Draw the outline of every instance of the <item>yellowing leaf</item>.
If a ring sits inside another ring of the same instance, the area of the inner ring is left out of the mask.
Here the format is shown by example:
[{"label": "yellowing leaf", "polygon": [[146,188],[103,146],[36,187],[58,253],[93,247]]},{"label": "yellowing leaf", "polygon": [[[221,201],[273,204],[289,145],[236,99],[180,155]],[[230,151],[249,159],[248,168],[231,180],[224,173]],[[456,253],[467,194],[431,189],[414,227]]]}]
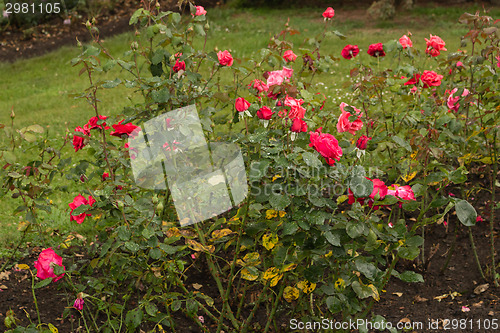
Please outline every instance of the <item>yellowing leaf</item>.
[{"label": "yellowing leaf", "polygon": [[277,235],[273,234],[264,234],[262,238],[264,247],[268,250],[270,250],[275,247],[275,246],[278,242],[278,239]]},{"label": "yellowing leaf", "polygon": [[17,228],[18,231],[22,232],[26,230],[30,224],[28,221],[20,221]]},{"label": "yellowing leaf", "polygon": [[29,270],[30,268],[28,265],[24,264],[20,264],[16,267],[18,267],[18,269],[23,270]]},{"label": "yellowing leaf", "polygon": [[282,178],[282,176],[278,174],[276,175],[272,178],[272,182],[274,182],[276,179],[281,178]]},{"label": "yellowing leaf", "polygon": [[186,242],[189,248],[197,252],[208,252],[212,253],[215,251],[215,247],[213,245],[205,246],[202,244],[194,240],[188,239]]},{"label": "yellowing leaf", "polygon": [[180,237],[181,235],[179,229],[177,227],[173,227],[169,229],[168,229],[166,233],[167,237]]},{"label": "yellowing leaf", "polygon": [[52,324],[49,323],[48,325],[49,329],[52,333],[58,333],[58,329]]},{"label": "yellowing leaf", "polygon": [[348,196],[346,195],[341,195],[343,196],[339,196],[336,201],[338,205],[339,205],[348,199]]},{"label": "yellowing leaf", "polygon": [[297,283],[297,287],[302,290],[305,294],[307,294],[315,290],[316,286],[316,284],[314,283],[310,283],[309,281],[305,280]]},{"label": "yellowing leaf", "polygon": [[276,267],[272,267],[268,269],[267,269],[263,276],[263,279],[267,282],[268,280],[272,280],[270,282],[270,287],[272,287],[276,285],[283,276],[280,272]]},{"label": "yellowing leaf", "polygon": [[298,299],[299,295],[299,289],[298,289],[294,287],[288,286],[284,288],[283,296],[287,302],[291,302],[294,300]]},{"label": "yellowing leaf", "polygon": [[334,285],[336,290],[341,291],[345,288],[345,282],[342,278],[338,278]]},{"label": "yellowing leaf", "polygon": [[229,235],[230,235],[234,233],[232,230],[226,228],[226,229],[217,230],[213,232],[212,233],[212,240],[217,240]]},{"label": "yellowing leaf", "polygon": [[296,268],[297,265],[295,264],[287,264],[289,265],[285,265],[282,270],[283,272],[287,272],[292,270]]},{"label": "yellowing leaf", "polygon": [[380,300],[380,296],[377,288],[372,284],[368,285],[368,286],[372,291],[372,296],[375,301],[379,301]]},{"label": "yellowing leaf", "polygon": [[278,213],[274,210],[271,209],[266,211],[266,219],[270,219],[274,218],[278,216]]},{"label": "yellowing leaf", "polygon": [[280,217],[284,217],[286,214],[286,212],[284,211],[279,211],[279,215]]},{"label": "yellowing leaf", "polygon": [[236,263],[241,266],[256,266],[260,264],[261,262],[259,253],[255,252],[250,252],[252,253],[248,253],[244,256],[243,260],[239,259],[238,259]]},{"label": "yellowing leaf", "polygon": [[258,278],[258,274],[255,274],[251,272],[246,268],[245,268],[241,270],[241,277],[246,280],[251,281],[253,281],[257,279]]},{"label": "yellowing leaf", "polygon": [[406,182],[408,182],[413,179],[416,176],[417,172],[415,171],[410,174],[406,173],[405,175],[402,175],[402,179]]}]

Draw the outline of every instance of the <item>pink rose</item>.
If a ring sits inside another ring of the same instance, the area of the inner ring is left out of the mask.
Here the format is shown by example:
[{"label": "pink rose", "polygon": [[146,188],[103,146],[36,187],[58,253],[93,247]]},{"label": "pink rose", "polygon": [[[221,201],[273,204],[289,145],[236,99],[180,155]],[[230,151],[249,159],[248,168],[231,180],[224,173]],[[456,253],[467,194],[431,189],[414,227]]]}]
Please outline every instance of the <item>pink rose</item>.
[{"label": "pink rose", "polygon": [[356,147],[361,150],[365,150],[367,147],[368,141],[372,139],[371,137],[367,137],[366,135],[362,135],[357,141],[356,143]]},{"label": "pink rose", "polygon": [[125,120],[121,120],[118,124],[111,125],[115,131],[109,134],[113,136],[122,137],[122,135],[127,135],[127,137],[131,135],[132,131],[133,132],[139,127],[130,123],[126,124],[122,124],[122,123]]},{"label": "pink rose", "polygon": [[500,55],[496,57],[497,61],[496,67],[497,66],[499,68],[500,68]]},{"label": "pink rose", "polygon": [[413,191],[409,185],[401,186],[401,187],[395,184],[394,184],[387,190],[387,195],[391,195],[399,198],[403,200],[416,200]]},{"label": "pink rose", "polygon": [[85,302],[84,302],[82,293],[78,293],[77,298],[74,303],[73,307],[77,310],[81,311],[83,310],[83,306]]},{"label": "pink rose", "polygon": [[292,123],[290,130],[291,131],[297,133],[303,132],[307,132],[308,128],[307,124],[305,121],[300,118],[295,118]]},{"label": "pink rose", "polygon": [[413,47],[412,41],[411,40],[407,35],[403,35],[399,40],[399,42],[403,48],[404,49],[409,47]]},{"label": "pink rose", "polygon": [[334,17],[335,13],[333,8],[332,7],[328,7],[322,15],[325,19],[330,19]]},{"label": "pink rose", "polygon": [[363,124],[361,118],[362,114],[359,109],[353,108],[356,112],[357,119],[352,122],[349,121],[349,117],[352,117],[351,113],[344,110],[345,107],[349,105],[343,102],[339,105],[342,113],[339,117],[337,125],[337,129],[339,133],[348,132],[355,136],[356,131],[357,131],[363,127]]},{"label": "pink rose", "polygon": [[422,74],[420,78],[424,85],[424,88],[428,88],[432,86],[439,86],[441,83],[442,78],[443,80],[443,76],[438,74],[433,71],[431,71],[425,70]]},{"label": "pink rose", "polygon": [[436,36],[434,36],[431,34],[429,39],[425,38],[426,43],[427,47],[426,49],[426,53],[434,57],[440,55],[440,51],[448,51],[445,47],[445,43],[440,37]]},{"label": "pink rose", "polygon": [[70,216],[70,221],[75,221],[79,224],[83,223],[84,219],[88,216],[91,216],[91,214],[82,213],[78,215],[72,215],[72,212],[78,207],[82,205],[89,205],[91,208],[95,202],[95,201],[92,196],[89,196],[87,201],[84,196],[80,195],[78,195],[78,196],[74,198],[73,202],[72,202],[68,204],[71,209]]},{"label": "pink rose", "polygon": [[342,57],[349,60],[350,59],[357,56],[359,53],[359,49],[357,45],[347,45],[342,49],[341,53]]},{"label": "pink rose", "polygon": [[39,255],[38,260],[34,262],[34,265],[37,270],[37,277],[43,280],[49,278],[54,278],[53,281],[55,282],[61,279],[64,275],[64,273],[58,276],[54,274],[54,265],[60,266],[64,269],[66,268],[62,264],[62,257],[56,254],[52,248],[47,248],[42,251]]},{"label": "pink rose", "polygon": [[285,106],[289,106],[291,109],[288,115],[290,119],[301,118],[301,119],[304,117],[306,109],[301,106],[304,102],[302,99],[296,99],[287,95],[285,99],[284,104]]},{"label": "pink rose", "polygon": [[270,87],[274,85],[280,85],[286,80],[290,78],[293,74],[293,69],[290,69],[284,66],[282,70],[272,71],[267,73],[268,77],[267,78],[267,86]]},{"label": "pink rose", "polygon": [[383,49],[383,44],[381,43],[377,43],[375,44],[371,44],[367,52],[370,56],[375,57],[382,57],[386,55]]},{"label": "pink rose", "polygon": [[196,6],[196,11],[195,16],[197,16],[206,15],[207,13],[207,12],[204,8],[203,6]]},{"label": "pink rose", "polygon": [[249,85],[249,86],[254,88],[255,89],[260,93],[260,92],[267,91],[269,88],[267,84],[260,80],[256,79],[254,79]]},{"label": "pink rose", "polygon": [[233,58],[229,51],[225,50],[223,51],[219,51],[217,54],[220,66],[232,66],[233,62]]},{"label": "pink rose", "polygon": [[286,52],[285,50],[283,57],[287,62],[291,62],[295,61],[297,57],[293,52],[292,50],[287,50]]},{"label": "pink rose", "polygon": [[337,139],[333,135],[321,132],[322,128],[321,127],[315,131],[317,132],[310,132],[310,142],[309,146],[312,147],[324,157],[327,163],[331,166],[335,164],[335,160],[339,160],[343,153],[341,148],[339,145]]},{"label": "pink rose", "polygon": [[173,71],[175,72],[179,72],[181,70],[185,71],[186,67],[186,65],[184,61],[179,61],[179,59],[177,59],[176,62],[173,67]]},{"label": "pink rose", "polygon": [[476,217],[476,222],[483,222],[484,221],[482,217],[479,215]]},{"label": "pink rose", "polygon": [[[457,112],[460,106],[460,105],[461,104],[457,103],[460,98],[460,96],[455,97],[454,95],[458,90],[459,89],[455,88],[450,92],[450,94],[447,99],[447,106],[449,107],[450,111],[454,111]],[[464,97],[468,95],[469,94],[469,90],[465,88],[461,96]]]},{"label": "pink rose", "polygon": [[240,97],[235,100],[235,107],[238,112],[243,112],[247,110],[250,107],[251,103],[250,103],[243,98],[241,97]]},{"label": "pink rose", "polygon": [[265,120],[269,120],[273,117],[271,116],[275,113],[269,108],[270,107],[264,106],[257,111],[257,117],[260,119]]}]

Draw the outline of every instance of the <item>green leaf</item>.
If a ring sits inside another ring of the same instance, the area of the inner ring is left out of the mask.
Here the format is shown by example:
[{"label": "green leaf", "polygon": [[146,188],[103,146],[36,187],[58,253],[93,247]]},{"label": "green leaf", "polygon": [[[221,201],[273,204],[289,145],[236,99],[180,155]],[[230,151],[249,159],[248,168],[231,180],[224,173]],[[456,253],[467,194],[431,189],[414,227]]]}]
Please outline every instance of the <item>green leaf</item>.
[{"label": "green leaf", "polygon": [[170,92],[165,88],[158,91],[153,91],[152,94],[153,100],[157,103],[167,103],[170,99]]},{"label": "green leaf", "polygon": [[474,207],[469,203],[465,200],[460,200],[455,203],[455,207],[457,215],[457,216],[461,223],[466,226],[474,226],[476,223],[477,213]]},{"label": "green leaf", "polygon": [[305,163],[310,167],[316,168],[320,168],[322,166],[322,162],[318,159],[317,155],[310,152],[303,152],[302,155],[302,157]]},{"label": "green leaf", "polygon": [[415,283],[418,282],[424,282],[424,280],[421,274],[416,273],[412,271],[406,271],[400,274],[399,273],[399,277],[402,281],[407,282]]},{"label": "green leaf", "polygon": [[105,88],[113,88],[119,85],[122,81],[118,78],[114,79],[116,80],[109,80],[102,84],[102,87]]},{"label": "green leaf", "polygon": [[398,136],[393,136],[392,138],[394,142],[395,142],[399,145],[407,150],[407,151],[412,152],[412,149],[410,145],[403,139]]},{"label": "green leaf", "polygon": [[349,221],[346,227],[346,231],[349,236],[354,239],[360,236],[364,233],[365,229],[365,225],[358,221]]},{"label": "green leaf", "polygon": [[264,160],[262,161],[256,162],[252,162],[249,173],[249,180],[251,181],[255,181],[260,180],[263,176],[267,175],[267,172],[270,162],[269,160]]},{"label": "green leaf", "polygon": [[127,326],[130,330],[134,330],[141,324],[143,315],[142,310],[138,308],[128,311],[125,320],[125,322]]},{"label": "green leaf", "polygon": [[148,303],[145,307],[146,313],[152,317],[156,316],[158,310],[157,306],[153,303]]},{"label": "green leaf", "polygon": [[143,8],[139,8],[141,9],[136,10],[132,16],[131,17],[129,21],[129,25],[133,25],[137,23],[140,16],[144,11],[144,9]]},{"label": "green leaf", "polygon": [[129,250],[134,253],[137,252],[140,248],[138,244],[137,243],[128,241],[128,242],[125,243],[125,247]]},{"label": "green leaf", "polygon": [[339,298],[334,296],[328,296],[326,300],[326,304],[328,308],[331,313],[337,313],[341,311],[343,307],[342,308],[342,304]]},{"label": "green leaf", "polygon": [[7,163],[12,164],[16,162],[16,158],[17,159],[15,154],[9,151],[1,151],[0,153],[0,157],[2,157]]},{"label": "green leaf", "polygon": [[372,296],[372,292],[373,293],[371,288],[365,285],[363,285],[358,281],[354,281],[351,286],[359,298],[363,299]]},{"label": "green leaf", "polygon": [[355,261],[356,269],[364,275],[370,280],[374,280],[376,276],[378,270],[374,264],[367,262],[363,260],[357,260]]},{"label": "green leaf", "polygon": [[195,24],[194,26],[194,30],[197,34],[201,36],[205,36],[206,34],[202,24]]},{"label": "green leaf", "polygon": [[171,304],[170,306],[172,311],[174,312],[178,311],[181,307],[182,306],[182,302],[179,300],[174,300]]},{"label": "green leaf", "polygon": [[334,234],[330,231],[326,231],[324,235],[327,240],[331,245],[340,247],[341,245],[340,241],[340,237],[338,234]]},{"label": "green leaf", "polygon": [[44,287],[48,285],[52,282],[52,278],[47,278],[45,279],[40,281],[34,285],[34,289],[36,289]]},{"label": "green leaf", "polygon": [[149,239],[153,236],[155,235],[155,230],[153,228],[149,227],[148,227],[144,229],[143,229],[142,233],[141,233],[144,238]]},{"label": "green leaf", "polygon": [[373,191],[373,182],[369,180],[364,177],[358,176],[353,176],[349,183],[349,187],[353,193],[355,197],[361,198],[364,197],[368,197]]},{"label": "green leaf", "polygon": [[419,254],[420,252],[420,248],[418,247],[403,247],[398,250],[398,254],[401,258],[410,260],[414,260]]},{"label": "green leaf", "polygon": [[193,299],[187,299],[186,302],[186,306],[187,312],[191,314],[195,314],[197,312],[198,308],[198,303]]},{"label": "green leaf", "polygon": [[282,211],[283,210],[289,205],[290,205],[291,201],[289,197],[285,194],[272,194],[270,197],[269,201],[272,207],[276,210]]}]

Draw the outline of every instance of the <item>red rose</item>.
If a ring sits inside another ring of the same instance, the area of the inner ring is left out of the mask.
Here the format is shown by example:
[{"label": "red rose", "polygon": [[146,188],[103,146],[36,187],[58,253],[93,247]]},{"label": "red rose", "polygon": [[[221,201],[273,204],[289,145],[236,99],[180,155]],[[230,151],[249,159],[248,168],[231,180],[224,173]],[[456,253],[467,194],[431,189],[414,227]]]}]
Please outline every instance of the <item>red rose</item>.
[{"label": "red rose", "polygon": [[366,135],[362,135],[357,141],[356,143],[356,147],[361,150],[365,150],[367,147],[368,141],[372,139],[371,137],[367,137]]},{"label": "red rose", "polygon": [[64,273],[58,276],[54,274],[54,265],[60,266],[64,269],[66,268],[62,264],[62,257],[56,254],[52,248],[47,248],[42,251],[39,255],[38,260],[34,262],[34,265],[37,270],[37,277],[43,280],[52,277],[54,282],[60,280],[64,275]]},{"label": "red rose", "polygon": [[399,42],[403,48],[404,49],[408,47],[412,47],[413,45],[411,40],[407,35],[403,35],[399,40]]},{"label": "red rose", "polygon": [[250,107],[251,103],[250,103],[243,98],[241,97],[240,97],[235,100],[235,107],[238,112],[243,112],[247,110]]},{"label": "red rose", "polygon": [[356,45],[346,45],[341,52],[342,57],[349,60],[350,59],[357,56],[359,53],[359,47]]},{"label": "red rose", "polygon": [[383,49],[383,44],[381,43],[377,43],[375,44],[371,44],[367,52],[370,56],[375,57],[381,57],[385,56],[385,53]]},{"label": "red rose", "polygon": [[305,121],[300,118],[295,118],[292,123],[290,130],[291,131],[297,133],[303,132],[307,132],[308,128],[307,124]]},{"label": "red rose", "polygon": [[[103,125],[105,129],[109,129],[109,128],[104,121],[102,124],[102,127],[101,125],[97,125],[98,120],[97,116],[93,116],[95,117],[90,118],[87,124],[83,126],[85,127],[83,128],[89,131],[96,128],[102,128]],[[107,119],[107,116],[99,115],[99,120],[103,120]]]},{"label": "red rose", "polygon": [[349,118],[352,116],[350,112],[346,112],[344,108],[349,105],[343,102],[339,105],[342,112],[338,119],[337,127],[338,133],[348,132],[355,136],[356,131],[357,131],[363,127],[363,123],[361,119],[362,114],[359,109],[353,108],[356,112],[357,119],[352,122],[349,121]]},{"label": "red rose", "polygon": [[328,7],[322,15],[325,19],[329,19],[334,17],[335,13],[333,8],[332,7]]},{"label": "red rose", "polygon": [[285,99],[284,104],[285,106],[289,106],[291,108],[289,113],[288,115],[290,119],[301,118],[301,119],[304,117],[306,109],[301,106],[304,102],[302,99],[296,99],[291,97],[287,95]]},{"label": "red rose", "polygon": [[133,125],[132,123],[124,124],[121,123],[125,120],[121,120],[118,124],[112,125],[112,126],[115,131],[111,133],[110,134],[110,135],[120,137],[125,134],[127,137],[139,126]]},{"label": "red rose", "polygon": [[405,83],[404,82],[405,87],[407,85],[413,85],[417,84],[420,80],[420,76],[422,75],[418,74],[414,74],[414,76]]},{"label": "red rose", "polygon": [[384,182],[379,179],[371,179],[367,177],[364,177],[367,179],[372,181],[373,185],[373,190],[369,197],[372,199],[377,200],[383,200],[388,193],[388,189]]},{"label": "red rose", "polygon": [[441,83],[442,78],[443,80],[443,76],[438,74],[433,71],[431,71],[425,70],[422,74],[420,78],[424,85],[424,89],[433,86],[439,86]]},{"label": "red rose", "polygon": [[274,114],[270,108],[266,106],[264,106],[258,110],[257,113],[257,117],[260,119],[265,120],[269,120],[271,119],[273,114]]},{"label": "red rose", "polygon": [[426,53],[434,57],[440,55],[440,51],[448,51],[445,47],[445,43],[440,37],[436,36],[430,35],[430,39],[425,38],[426,43],[427,47],[426,49]]},{"label": "red rose", "polygon": [[292,50],[287,50],[286,52],[285,50],[283,57],[287,62],[291,62],[295,61],[297,57],[293,52]]},{"label": "red rose", "polygon": [[179,72],[181,70],[185,71],[186,67],[186,65],[184,61],[179,61],[179,59],[177,59],[175,65],[173,67],[173,71],[175,72]]},{"label": "red rose", "polygon": [[327,163],[331,166],[335,164],[335,160],[339,160],[343,153],[341,148],[339,145],[337,139],[333,135],[325,133],[321,133],[322,129],[321,127],[315,131],[317,132],[310,132],[310,142],[309,146],[312,147],[322,155],[325,159]]},{"label": "red rose", "polygon": [[226,51],[219,51],[217,54],[220,66],[232,66],[233,62],[233,58],[229,51],[225,50]]},{"label": "red rose", "polygon": [[88,200],[83,196],[82,195],[78,195],[78,196],[74,198],[73,202],[72,202],[68,204],[71,209],[70,216],[70,221],[75,221],[79,224],[81,224],[87,216],[91,216],[91,214],[82,213],[78,215],[72,215],[72,212],[78,207],[82,205],[87,205],[92,206],[96,202],[95,201],[92,196],[89,196]]},{"label": "red rose", "polygon": [[395,184],[394,184],[390,187],[394,189],[388,189],[387,194],[387,195],[391,195],[399,198],[403,200],[416,200],[412,189],[409,185],[401,186],[401,187]]},{"label": "red rose", "polygon": [[[73,138],[73,144],[75,151],[76,152],[81,149],[85,146],[85,140],[84,138],[80,136],[74,135]],[[88,129],[81,128],[80,126],[79,126],[75,128],[75,132],[80,132],[87,136],[90,134],[90,133]]]},{"label": "red rose", "polygon": [[102,179],[104,181],[108,178],[110,177],[108,172],[105,172],[104,174],[103,172]]}]

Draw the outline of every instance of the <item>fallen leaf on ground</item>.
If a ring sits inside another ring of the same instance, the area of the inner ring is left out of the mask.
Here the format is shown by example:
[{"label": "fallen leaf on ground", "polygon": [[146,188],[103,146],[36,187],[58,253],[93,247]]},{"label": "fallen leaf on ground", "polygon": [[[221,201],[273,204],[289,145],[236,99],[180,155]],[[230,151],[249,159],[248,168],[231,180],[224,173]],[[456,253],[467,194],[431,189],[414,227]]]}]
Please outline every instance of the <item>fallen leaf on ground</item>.
[{"label": "fallen leaf on ground", "polygon": [[483,284],[478,286],[474,289],[474,293],[476,294],[480,294],[484,292],[489,288],[489,284],[487,283],[485,284]]},{"label": "fallen leaf on ground", "polygon": [[197,289],[197,290],[201,288],[203,286],[201,284],[195,283],[191,286],[193,286],[193,288]]},{"label": "fallen leaf on ground", "polygon": [[475,303],[474,302],[473,307],[482,307],[483,303],[483,301],[479,301],[481,302]]},{"label": "fallen leaf on ground", "polygon": [[0,280],[9,280],[9,276],[11,273],[10,271],[6,271],[4,272],[0,272]]},{"label": "fallen leaf on ground", "polygon": [[398,292],[394,292],[393,294],[399,297],[401,297],[403,294],[404,293]]},{"label": "fallen leaf on ground", "polygon": [[8,287],[2,284],[1,286],[0,284],[0,289],[1,289],[5,290],[9,288]]},{"label": "fallen leaf on ground", "polygon": [[419,303],[429,301],[427,300],[429,299],[425,298],[422,297],[418,295],[414,297],[414,302],[415,302]]}]

